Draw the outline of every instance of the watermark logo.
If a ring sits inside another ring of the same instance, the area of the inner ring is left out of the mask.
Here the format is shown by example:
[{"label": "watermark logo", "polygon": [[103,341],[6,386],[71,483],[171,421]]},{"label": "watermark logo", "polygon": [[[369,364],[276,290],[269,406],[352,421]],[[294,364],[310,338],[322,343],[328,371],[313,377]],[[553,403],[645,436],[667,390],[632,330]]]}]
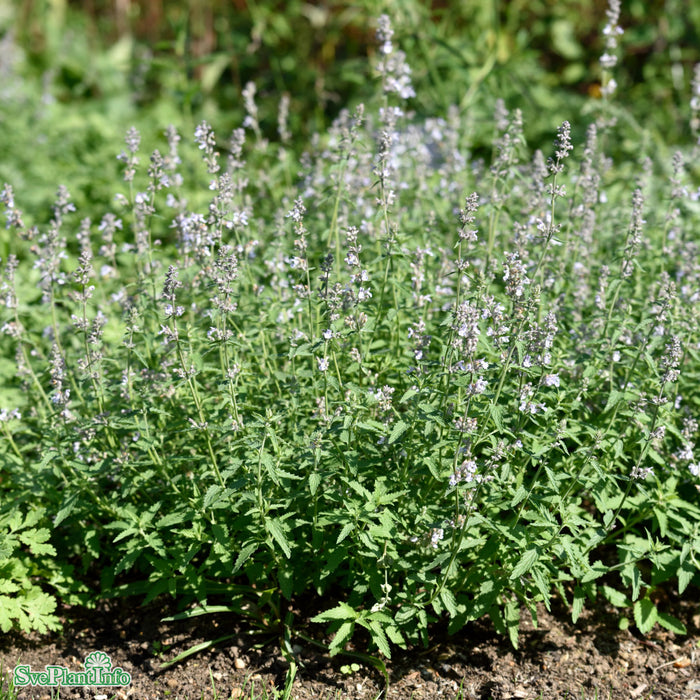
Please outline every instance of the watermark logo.
[{"label": "watermark logo", "polygon": [[94,651],[87,655],[84,662],[84,671],[71,671],[66,667],[55,665],[46,666],[43,671],[32,671],[30,665],[17,665],[13,671],[13,679],[15,687],[34,686],[65,687],[86,686],[101,686],[106,687],[125,686],[131,684],[131,675],[118,667],[113,669],[110,656],[101,651]]}]

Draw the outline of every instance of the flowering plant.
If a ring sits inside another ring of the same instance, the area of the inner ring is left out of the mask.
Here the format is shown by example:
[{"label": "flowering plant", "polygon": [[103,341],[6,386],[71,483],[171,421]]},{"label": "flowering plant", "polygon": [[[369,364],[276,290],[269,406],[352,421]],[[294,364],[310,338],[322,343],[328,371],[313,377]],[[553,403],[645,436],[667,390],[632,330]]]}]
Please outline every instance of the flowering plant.
[{"label": "flowering plant", "polygon": [[155,151],[143,169],[138,131],[129,130],[114,210],[78,222],[67,188],[60,187],[49,223],[26,228],[11,185],[1,191],[8,227],[14,234],[2,279],[4,354],[13,360],[14,405],[2,408],[4,462],[0,484],[5,503],[35,501],[55,554],[83,582],[100,567],[102,591],[174,596],[182,606],[222,596],[230,610],[246,613],[252,599],[261,626],[294,635],[293,603],[312,597],[316,622],[328,623],[335,653],[362,627],[382,653],[427,637],[429,623],[446,615],[453,631],[486,614],[516,645],[522,607],[533,615],[557,593],[577,620],[587,600],[602,594],[645,633],[656,623],[681,632],[684,625],[656,605],[654,590],[672,580],[679,595],[695,582],[700,555],[697,438],[698,327],[697,207],[685,184],[683,153],[674,157],[670,182],[651,177],[650,154],[641,150],[631,178],[617,178],[603,146],[617,128],[608,116],[591,121],[583,143],[575,143],[569,121],[560,125],[551,155],[527,152],[520,113],[495,104],[493,163],[469,158],[469,137],[455,120],[414,118],[407,56],[394,49],[389,19],[379,20],[381,103],[341,113],[330,133],[302,158],[299,183],[289,183],[286,162],[261,135],[252,86],[245,88],[246,122],[231,135],[226,157],[207,122],[194,131],[203,166],[197,174],[184,172],[177,130],[167,129],[168,155]]}]

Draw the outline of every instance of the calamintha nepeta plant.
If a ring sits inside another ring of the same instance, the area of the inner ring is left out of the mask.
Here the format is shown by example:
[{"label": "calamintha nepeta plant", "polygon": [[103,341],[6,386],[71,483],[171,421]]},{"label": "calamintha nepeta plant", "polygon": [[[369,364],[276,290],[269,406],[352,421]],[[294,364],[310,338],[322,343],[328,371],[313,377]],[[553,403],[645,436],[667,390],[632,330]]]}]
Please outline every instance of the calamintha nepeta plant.
[{"label": "calamintha nepeta plant", "polygon": [[[528,153],[520,114],[496,103],[493,162],[488,166],[469,157],[469,138],[453,115],[416,122],[407,103],[414,95],[405,55],[394,48],[389,19],[379,21],[381,95],[379,106],[342,112],[330,132],[302,156],[298,183],[289,185],[290,153],[263,140],[251,86],[245,90],[245,128],[233,130],[225,155],[208,123],[199,124],[194,136],[204,167],[193,169],[174,127],[166,131],[167,155],[155,151],[144,167],[138,132],[129,130],[114,210],[81,220],[62,186],[47,226],[27,227],[9,184],[1,191],[12,248],[3,272],[2,354],[13,370],[0,420],[5,434],[2,469],[4,565],[10,573],[2,629],[56,624],[46,594],[88,602],[106,591],[174,596],[181,606],[221,597],[229,609],[249,613],[251,600],[262,628],[294,635],[293,601],[315,595],[317,622],[329,622],[332,652],[340,651],[360,625],[386,657],[391,645],[426,640],[429,623],[447,613],[453,631],[486,614],[515,644],[523,605],[533,614],[557,592],[576,617],[599,592],[632,615],[642,632],[659,623],[680,632],[684,626],[653,603],[653,589],[673,578],[680,594],[695,580],[700,549],[697,442],[698,312],[696,205],[686,189],[682,154],[675,156],[671,182],[658,175],[644,152],[627,178],[612,176],[616,165],[603,149],[616,128],[607,115],[593,122],[578,145],[568,121],[559,127],[552,154]],[[286,134],[284,104],[280,107],[280,135]]]}]

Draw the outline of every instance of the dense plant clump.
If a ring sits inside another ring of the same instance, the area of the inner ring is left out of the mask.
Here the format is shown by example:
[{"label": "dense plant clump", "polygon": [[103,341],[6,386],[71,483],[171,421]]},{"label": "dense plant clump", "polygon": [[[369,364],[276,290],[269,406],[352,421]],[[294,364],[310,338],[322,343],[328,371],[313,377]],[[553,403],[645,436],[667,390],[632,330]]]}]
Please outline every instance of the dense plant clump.
[{"label": "dense plant clump", "polygon": [[2,466],[0,470],[0,628],[56,628],[55,600],[89,603],[106,594],[173,595],[182,606],[214,600],[294,634],[293,601],[317,600],[316,622],[327,623],[335,653],[363,626],[380,652],[426,639],[430,622],[449,615],[452,631],[486,614],[516,645],[521,611],[560,595],[576,618],[601,593],[645,633],[657,623],[681,632],[684,625],[657,606],[656,588],[671,581],[682,594],[697,578],[700,549],[700,462],[697,456],[700,366],[700,279],[697,194],[688,189],[680,150],[669,165],[640,145],[638,162],[614,163],[605,150],[620,134],[607,100],[613,98],[617,19],[613,2],[608,19],[602,100],[576,138],[568,121],[560,126],[550,153],[528,151],[520,112],[495,103],[492,160],[475,159],[458,111],[418,121],[409,110],[414,93],[407,57],[393,42],[389,18],[378,20],[378,102],[342,112],[327,136],[317,138],[298,164],[288,149],[287,102],[280,103],[278,144],[267,141],[260,130],[253,84],[243,92],[247,118],[223,143],[204,121],[193,135],[203,163],[195,168],[175,127],[167,128],[167,147],[143,158],[138,130],[128,131],[114,207],[91,220],[74,210],[68,188],[60,186],[49,223],[25,227],[20,193],[7,183],[0,194],[10,235],[2,276]]}]

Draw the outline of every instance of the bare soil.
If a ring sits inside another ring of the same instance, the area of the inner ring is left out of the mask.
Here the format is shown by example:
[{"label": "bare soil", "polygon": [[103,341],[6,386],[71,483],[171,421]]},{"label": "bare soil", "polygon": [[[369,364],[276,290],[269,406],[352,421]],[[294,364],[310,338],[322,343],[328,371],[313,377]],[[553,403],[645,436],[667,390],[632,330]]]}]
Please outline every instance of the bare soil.
[{"label": "bare soil", "polygon": [[[431,636],[435,644],[429,649],[397,650],[387,665],[391,681],[387,692],[382,674],[367,665],[350,674],[341,672],[341,667],[356,660],[341,656],[332,658],[308,643],[296,648],[300,665],[291,696],[299,700],[374,700],[384,689],[387,700],[477,699],[482,700],[530,699],[613,700],[657,699],[662,700],[700,700],[700,602],[686,598],[664,600],[664,609],[684,621],[689,634],[682,637],[657,627],[646,637],[619,628],[617,612],[602,605],[586,613],[573,625],[564,609],[540,610],[537,629],[524,614],[519,649],[497,635],[487,620],[473,623],[452,637],[439,625]],[[130,600],[106,602],[97,610],[63,609],[64,632],[47,636],[7,634],[0,641],[0,663],[6,674],[19,663],[30,664],[34,672],[53,664],[82,672],[85,656],[96,649],[110,655],[112,663],[132,675],[132,684],[120,689],[63,688],[59,698],[118,698],[188,700],[247,700],[253,698],[273,697],[272,689],[282,689],[289,664],[279,652],[278,640],[258,634],[234,615],[204,616],[180,622],[161,622],[162,618],[175,612],[162,602],[142,607]],[[196,644],[230,634],[235,637],[215,648],[203,651],[164,671],[161,665]],[[18,688],[20,700],[52,700],[50,687]],[[318,626],[308,625],[307,634],[319,636]]]}]

